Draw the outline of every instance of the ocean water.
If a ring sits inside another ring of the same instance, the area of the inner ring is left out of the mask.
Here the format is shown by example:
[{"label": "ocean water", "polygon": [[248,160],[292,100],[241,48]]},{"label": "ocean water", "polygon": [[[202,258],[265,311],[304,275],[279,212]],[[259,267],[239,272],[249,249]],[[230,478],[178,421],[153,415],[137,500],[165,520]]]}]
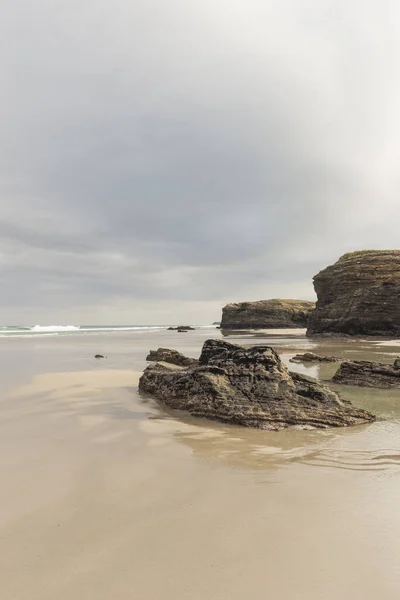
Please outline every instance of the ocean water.
[{"label": "ocean water", "polygon": [[[130,330],[48,331],[7,335],[0,342],[0,597],[5,600],[205,600],[271,599],[276,600],[398,600],[400,593],[400,391],[332,386],[346,399],[377,414],[377,421],[357,427],[326,430],[266,432],[197,419],[168,409],[159,402],[139,395],[136,387],[150,348],[171,347],[197,358],[205,339],[224,335],[214,328],[200,328],[187,333],[132,326]],[[398,341],[381,343],[368,340],[311,341],[300,330],[250,333],[225,338],[243,344],[264,343],[274,346],[288,366],[327,382],[337,368],[337,364],[301,365],[288,362],[295,353],[306,350],[348,358],[393,361],[399,350]],[[93,358],[98,352],[108,357],[102,361]]]},{"label": "ocean water", "polygon": [[[0,326],[0,337],[15,337],[38,336],[61,336],[83,334],[120,332],[135,331],[141,331],[162,330],[168,328],[169,325],[96,325],[16,325],[9,326]],[[195,327],[206,328],[211,326],[198,325]]]}]

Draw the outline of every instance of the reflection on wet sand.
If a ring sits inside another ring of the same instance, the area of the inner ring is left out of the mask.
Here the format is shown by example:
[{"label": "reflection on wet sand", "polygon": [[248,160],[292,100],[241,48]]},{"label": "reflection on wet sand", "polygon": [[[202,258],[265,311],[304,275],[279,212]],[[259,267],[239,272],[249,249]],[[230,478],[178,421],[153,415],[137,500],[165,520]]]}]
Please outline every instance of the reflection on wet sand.
[{"label": "reflection on wet sand", "polygon": [[[138,371],[104,370],[46,374],[36,376],[30,383],[14,389],[10,395],[14,402],[9,404],[3,412],[3,419],[23,417],[27,418],[42,414],[48,418],[57,419],[74,418],[80,429],[95,443],[106,443],[124,436],[124,422],[134,420],[143,437],[144,446],[155,448],[178,442],[191,450],[196,457],[220,462],[230,467],[254,470],[274,470],[299,463],[317,467],[366,470],[377,470],[399,465],[400,443],[379,445],[390,438],[392,428],[396,433],[400,422],[400,391],[353,388],[349,386],[331,385],[342,397],[377,414],[378,422],[351,428],[307,431],[288,429],[278,432],[268,432],[194,418],[182,412],[170,410],[152,398],[139,396],[137,392]],[[332,364],[305,365],[288,363],[292,354],[284,354],[284,361],[296,370],[327,381],[336,369]],[[111,429],[110,419],[115,422]],[[360,438],[364,441],[360,448]]]},{"label": "reflection on wet sand", "polygon": [[[368,435],[365,430],[372,425],[365,425],[347,430],[301,431],[290,429],[279,432],[269,432],[239,428],[233,426],[213,425],[191,421],[184,417],[180,419],[152,417],[148,421],[140,423],[140,429],[152,438],[151,445],[171,442],[171,438],[189,447],[197,458],[219,461],[231,467],[255,470],[274,470],[289,466],[293,463],[300,463],[309,465],[353,470],[374,470],[388,468],[392,466],[400,466],[400,443],[392,447],[379,447],[369,450],[354,449],[353,435]],[[387,427],[387,423],[383,422],[379,426]]]}]

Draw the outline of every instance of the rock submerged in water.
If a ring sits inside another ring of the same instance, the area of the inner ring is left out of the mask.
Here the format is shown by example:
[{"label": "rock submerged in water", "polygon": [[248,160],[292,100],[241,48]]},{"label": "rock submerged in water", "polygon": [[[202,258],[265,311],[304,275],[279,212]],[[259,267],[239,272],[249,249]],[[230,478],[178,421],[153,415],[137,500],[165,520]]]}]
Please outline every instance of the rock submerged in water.
[{"label": "rock submerged in water", "polygon": [[290,362],[296,363],[315,362],[327,362],[329,363],[334,362],[338,362],[342,360],[334,356],[320,356],[316,354],[312,353],[305,353],[296,355],[290,359]]},{"label": "rock submerged in water", "polygon": [[400,250],[368,250],[345,254],[335,264],[324,269],[314,277],[314,286],[318,299],[315,311],[311,314],[308,325],[307,335],[365,335],[389,337],[400,335]]},{"label": "rock submerged in water", "polygon": [[395,388],[400,389],[400,360],[396,359],[393,365],[369,361],[349,361],[343,362],[338,370],[332,378],[332,382],[350,385],[375,388],[391,389]]},{"label": "rock submerged in water", "polygon": [[147,361],[154,362],[163,362],[180,366],[193,366],[198,365],[199,362],[198,359],[190,358],[185,356],[176,350],[169,349],[163,348],[159,348],[156,350],[151,350],[146,358]]},{"label": "rock submerged in water", "polygon": [[315,309],[315,303],[307,301],[287,299],[271,299],[252,302],[245,302],[228,304],[224,307],[222,312],[221,329],[229,329],[233,330],[246,329],[281,328],[306,328],[311,311]]},{"label": "rock submerged in water", "polygon": [[174,327],[170,326],[172,327],[168,327],[168,330],[180,332],[184,332],[191,331],[195,330],[195,328],[190,326],[180,326]]},{"label": "rock submerged in water", "polygon": [[234,424],[268,430],[280,430],[290,426],[306,428],[324,428],[356,425],[375,420],[373,415],[342,400],[335,393],[311,378],[288,371],[275,351],[267,346],[244,347],[221,340],[207,340],[204,344],[198,366],[181,367],[165,363],[156,363],[148,366],[139,380],[139,391],[153,396],[174,409],[182,409],[197,417],[204,417]]}]

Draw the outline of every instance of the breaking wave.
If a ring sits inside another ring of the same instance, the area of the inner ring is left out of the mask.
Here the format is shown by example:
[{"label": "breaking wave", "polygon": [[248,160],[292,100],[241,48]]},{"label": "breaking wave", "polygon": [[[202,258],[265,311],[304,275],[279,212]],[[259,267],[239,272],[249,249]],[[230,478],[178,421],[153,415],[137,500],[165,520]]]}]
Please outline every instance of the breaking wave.
[{"label": "breaking wave", "polygon": [[56,325],[44,326],[36,325],[29,329],[33,333],[42,333],[59,332],[76,331],[80,330],[80,326],[69,325],[63,326],[65,325]]}]

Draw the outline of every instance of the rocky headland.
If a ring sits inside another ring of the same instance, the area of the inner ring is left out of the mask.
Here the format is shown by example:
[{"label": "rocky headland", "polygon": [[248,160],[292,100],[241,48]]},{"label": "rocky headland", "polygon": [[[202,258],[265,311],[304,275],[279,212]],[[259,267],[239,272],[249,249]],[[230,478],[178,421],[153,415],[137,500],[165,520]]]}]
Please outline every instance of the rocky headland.
[{"label": "rocky headland", "polygon": [[184,410],[197,417],[204,417],[234,424],[268,430],[279,430],[292,426],[303,428],[324,428],[356,425],[374,420],[374,415],[340,399],[337,394],[313,379],[287,370],[277,353],[269,346],[244,347],[221,340],[207,340],[204,344],[198,366],[183,367],[163,362],[158,362],[147,367],[139,380],[139,392],[153,396],[171,408]]},{"label": "rocky headland", "polygon": [[318,273],[314,278],[314,286],[318,299],[315,311],[311,314],[308,324],[307,335],[355,335],[389,337],[400,335],[400,250],[367,250],[345,254],[337,262]]},{"label": "rocky headland", "polygon": [[290,299],[271,299],[252,302],[231,303],[225,306],[222,311],[221,329],[233,330],[250,329],[281,328],[306,328],[309,317],[315,306],[314,302]]},{"label": "rocky headland", "polygon": [[332,378],[332,382],[357,386],[386,389],[400,389],[400,359],[397,358],[392,365],[377,362],[367,361],[347,361],[343,362],[338,370]]}]

